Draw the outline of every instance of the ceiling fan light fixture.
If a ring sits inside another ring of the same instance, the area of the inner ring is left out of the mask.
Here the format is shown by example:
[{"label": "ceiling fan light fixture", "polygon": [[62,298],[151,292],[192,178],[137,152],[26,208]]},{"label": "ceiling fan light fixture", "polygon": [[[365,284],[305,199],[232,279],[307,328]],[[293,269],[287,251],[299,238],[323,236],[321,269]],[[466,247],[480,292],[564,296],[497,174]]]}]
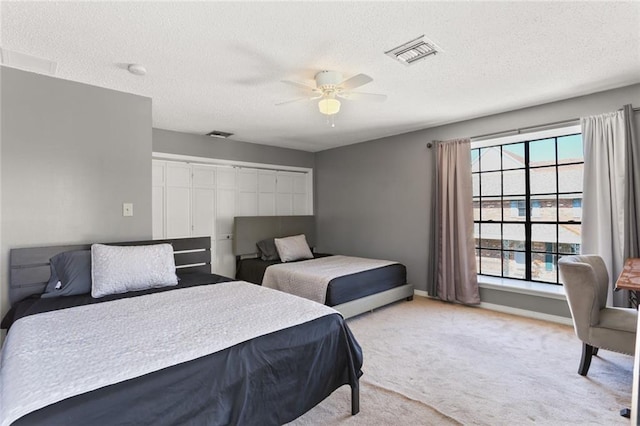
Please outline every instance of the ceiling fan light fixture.
[{"label": "ceiling fan light fixture", "polygon": [[332,115],[337,114],[340,110],[341,105],[340,101],[334,98],[324,98],[319,101],[318,105],[320,113],[327,115]]}]

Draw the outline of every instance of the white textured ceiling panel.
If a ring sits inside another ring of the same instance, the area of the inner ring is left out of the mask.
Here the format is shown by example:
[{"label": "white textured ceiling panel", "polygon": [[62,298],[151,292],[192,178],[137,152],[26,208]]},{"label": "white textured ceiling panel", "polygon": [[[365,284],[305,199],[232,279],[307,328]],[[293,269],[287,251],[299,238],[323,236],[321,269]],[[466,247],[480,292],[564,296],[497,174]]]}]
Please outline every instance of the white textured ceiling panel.
[{"label": "white textured ceiling panel", "polygon": [[[233,132],[236,140],[315,151],[437,125],[548,102],[640,82],[640,3],[634,2],[220,2],[110,2],[3,2],[1,6],[1,47],[54,61],[58,77],[152,97],[154,127],[201,134],[214,130]],[[274,104],[301,96],[302,92],[279,81],[285,79],[313,84],[314,73],[324,69],[340,71],[346,78],[359,73],[369,74],[375,80],[360,90],[389,95],[385,103],[345,101],[332,129],[312,101],[278,106]],[[392,60],[383,52],[423,34],[445,50],[408,68]],[[128,63],[142,63],[149,72],[143,78],[126,72]]]}]

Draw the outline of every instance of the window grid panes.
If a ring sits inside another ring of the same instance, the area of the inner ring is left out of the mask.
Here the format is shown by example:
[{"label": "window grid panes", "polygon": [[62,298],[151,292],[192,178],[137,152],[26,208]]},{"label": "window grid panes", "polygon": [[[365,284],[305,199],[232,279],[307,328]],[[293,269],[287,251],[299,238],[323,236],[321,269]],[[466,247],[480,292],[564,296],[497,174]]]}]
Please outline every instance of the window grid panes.
[{"label": "window grid panes", "polygon": [[557,284],[559,280],[557,265],[558,259],[565,255],[580,253],[582,206],[582,179],[584,164],[581,133],[472,149],[472,158],[474,226],[477,265],[479,274]]}]

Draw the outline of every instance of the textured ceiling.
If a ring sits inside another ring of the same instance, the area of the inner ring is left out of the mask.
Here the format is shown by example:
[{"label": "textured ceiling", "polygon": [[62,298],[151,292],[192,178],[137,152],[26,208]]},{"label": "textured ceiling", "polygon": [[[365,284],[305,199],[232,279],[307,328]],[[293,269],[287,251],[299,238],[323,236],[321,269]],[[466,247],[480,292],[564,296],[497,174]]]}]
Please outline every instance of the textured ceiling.
[{"label": "textured ceiling", "polygon": [[[119,2],[115,3],[1,2],[1,47],[58,62],[57,77],[152,97],[154,127],[203,134],[215,129],[235,133],[231,139],[315,151],[533,105],[640,82],[640,4],[636,2],[315,2],[211,2],[181,3]],[[300,90],[280,82],[284,78],[312,84],[315,73],[324,69],[337,70],[346,78],[362,72],[375,79],[360,90],[389,95],[385,103],[345,101],[332,129],[312,101],[278,106],[274,104],[303,95]],[[407,68],[385,56],[383,52],[423,34],[436,43],[445,51]],[[149,72],[144,78],[132,75],[124,69],[128,63],[142,63]]]}]

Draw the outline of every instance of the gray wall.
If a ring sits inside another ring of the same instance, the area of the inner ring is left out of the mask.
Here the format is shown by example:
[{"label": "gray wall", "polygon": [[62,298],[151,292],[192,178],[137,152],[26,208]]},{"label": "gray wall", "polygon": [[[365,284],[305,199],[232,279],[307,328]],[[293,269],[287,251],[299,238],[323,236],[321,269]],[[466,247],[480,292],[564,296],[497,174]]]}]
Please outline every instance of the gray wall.
[{"label": "gray wall", "polygon": [[[426,142],[479,135],[569,119],[616,110],[629,102],[640,107],[640,84],[557,102],[409,133],[320,152],[316,154],[316,214],[318,218],[318,250],[329,252],[396,259],[407,265],[409,282],[417,289],[427,291],[427,269],[431,266],[432,256],[428,242],[434,238],[429,226],[432,214],[435,150],[426,148]],[[484,291],[485,302],[508,304],[504,298],[492,298],[494,292]],[[640,121],[636,113],[636,124]]]},{"label": "gray wall", "polygon": [[[7,312],[8,264],[9,248],[86,242],[151,239],[151,160],[152,144],[151,99],[3,67],[1,77],[2,94],[1,125],[1,251],[2,269],[0,294],[2,313]],[[122,202],[134,203],[134,217],[122,217]]]},{"label": "gray wall", "polygon": [[314,154],[309,152],[263,145],[259,145],[230,139],[222,139],[205,136],[159,129],[153,129],[153,152],[159,152],[219,159],[270,164],[314,168]]}]

